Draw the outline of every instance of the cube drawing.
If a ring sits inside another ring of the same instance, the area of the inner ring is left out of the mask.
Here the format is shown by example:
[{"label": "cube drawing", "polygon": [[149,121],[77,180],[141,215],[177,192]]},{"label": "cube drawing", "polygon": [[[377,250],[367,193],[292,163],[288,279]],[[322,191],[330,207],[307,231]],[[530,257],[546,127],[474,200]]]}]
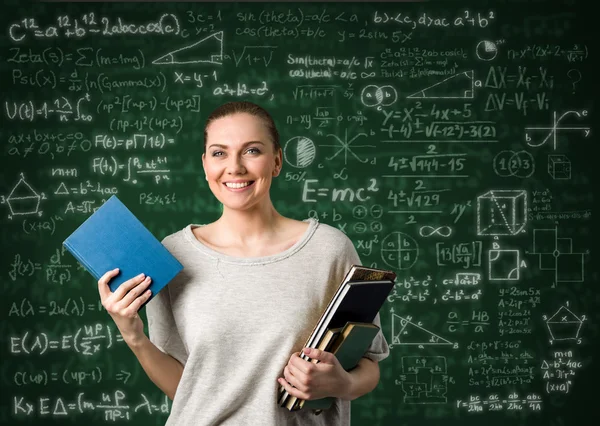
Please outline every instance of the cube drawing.
[{"label": "cube drawing", "polygon": [[569,159],[565,155],[559,154],[553,155],[548,155],[548,173],[556,180],[567,179],[571,179],[571,163]]},{"label": "cube drawing", "polygon": [[514,235],[524,230],[527,220],[527,192],[524,190],[491,190],[477,198],[477,235]]}]

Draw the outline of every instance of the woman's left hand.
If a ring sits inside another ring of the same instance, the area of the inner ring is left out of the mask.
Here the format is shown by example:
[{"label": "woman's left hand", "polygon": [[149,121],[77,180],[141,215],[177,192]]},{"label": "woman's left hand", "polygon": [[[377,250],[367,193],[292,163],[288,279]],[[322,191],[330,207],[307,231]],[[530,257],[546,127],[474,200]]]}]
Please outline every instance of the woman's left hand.
[{"label": "woman's left hand", "polygon": [[305,360],[300,357],[300,352],[293,353],[288,363],[284,369],[284,378],[278,378],[279,384],[283,385],[289,394],[304,400],[310,400],[333,396],[334,397],[341,397],[348,392],[350,385],[350,374],[345,371],[333,353],[311,348],[304,348],[303,351],[308,357],[319,362],[315,363]]}]

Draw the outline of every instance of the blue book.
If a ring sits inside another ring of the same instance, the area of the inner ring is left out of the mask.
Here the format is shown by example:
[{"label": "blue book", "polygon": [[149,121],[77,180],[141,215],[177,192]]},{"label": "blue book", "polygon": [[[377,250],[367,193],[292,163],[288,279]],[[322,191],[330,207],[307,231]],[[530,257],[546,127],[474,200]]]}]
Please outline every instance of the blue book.
[{"label": "blue book", "polygon": [[109,287],[113,293],[123,282],[142,273],[152,278],[149,288],[152,293],[150,297],[142,306],[143,307],[182,270],[183,266],[114,194],[75,230],[63,243],[65,247],[86,269],[97,280],[109,270],[119,268],[119,274],[109,281]]}]

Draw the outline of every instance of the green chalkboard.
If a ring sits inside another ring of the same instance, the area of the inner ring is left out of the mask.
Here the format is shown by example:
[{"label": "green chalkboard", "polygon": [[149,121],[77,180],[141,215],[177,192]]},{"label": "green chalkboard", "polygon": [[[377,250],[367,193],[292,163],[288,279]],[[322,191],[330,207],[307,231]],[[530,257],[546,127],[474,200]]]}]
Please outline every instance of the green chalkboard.
[{"label": "green chalkboard", "polygon": [[352,425],[473,425],[566,426],[590,424],[599,417],[593,409],[599,376],[600,298],[597,269],[592,259],[595,145],[595,26],[593,9],[582,1],[501,1],[212,3],[4,2],[0,19],[1,143],[0,206],[2,250],[0,311],[1,425],[164,424],[172,403],[148,379],[100,303],[95,280],[62,247],[62,240],[110,196],[116,193],[159,239],[192,223],[215,221],[222,210],[205,183],[201,160],[204,120],[215,107],[230,100],[252,100],[271,112],[279,128],[284,155],[284,169],[272,186],[272,199],[280,213],[298,219],[312,216],[345,232],[354,243],[363,263],[396,270],[399,281],[381,311],[382,329],[392,352],[381,364],[381,381],[375,390],[352,403]]}]

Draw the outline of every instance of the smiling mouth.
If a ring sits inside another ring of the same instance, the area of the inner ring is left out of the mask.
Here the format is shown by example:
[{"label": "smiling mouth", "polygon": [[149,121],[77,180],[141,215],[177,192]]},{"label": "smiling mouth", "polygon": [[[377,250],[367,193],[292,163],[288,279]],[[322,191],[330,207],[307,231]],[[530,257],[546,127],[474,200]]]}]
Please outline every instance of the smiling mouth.
[{"label": "smiling mouth", "polygon": [[239,189],[244,188],[253,184],[255,182],[253,181],[246,181],[248,182],[240,183],[224,183],[225,186],[232,189]]}]

